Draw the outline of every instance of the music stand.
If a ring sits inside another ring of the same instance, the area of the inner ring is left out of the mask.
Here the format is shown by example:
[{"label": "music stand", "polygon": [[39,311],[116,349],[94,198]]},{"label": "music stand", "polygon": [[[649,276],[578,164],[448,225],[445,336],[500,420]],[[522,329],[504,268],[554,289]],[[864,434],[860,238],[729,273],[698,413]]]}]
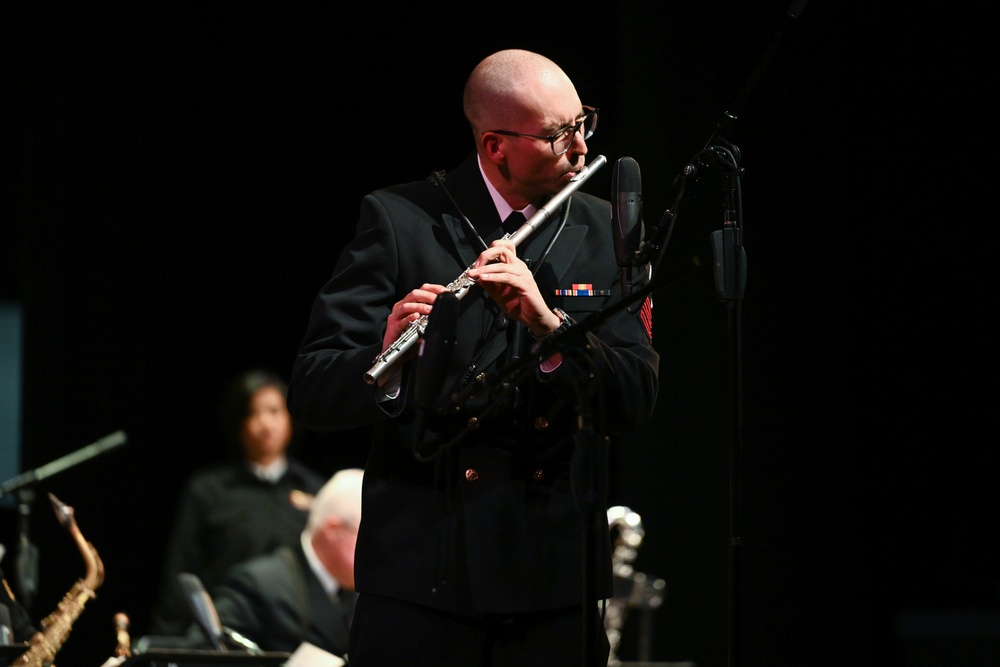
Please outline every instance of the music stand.
[{"label": "music stand", "polygon": [[277,667],[286,663],[292,654],[285,652],[266,652],[255,654],[236,652],[223,652],[206,649],[181,649],[177,648],[163,649],[152,648],[141,654],[132,656],[123,662],[121,667],[201,667],[223,665],[234,667]]}]

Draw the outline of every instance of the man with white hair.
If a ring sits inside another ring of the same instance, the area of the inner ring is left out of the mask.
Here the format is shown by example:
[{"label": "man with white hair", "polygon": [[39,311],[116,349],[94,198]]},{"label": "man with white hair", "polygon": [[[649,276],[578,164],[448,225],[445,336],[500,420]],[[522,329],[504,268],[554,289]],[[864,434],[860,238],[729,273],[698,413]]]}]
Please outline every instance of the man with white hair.
[{"label": "man with white hair", "polygon": [[297,548],[281,547],[269,554],[253,558],[230,569],[211,593],[222,625],[248,638],[265,651],[294,652],[304,641],[341,658],[347,655],[350,623],[354,602],[354,553],[361,512],[362,469],[351,468],[339,471],[330,478],[311,501],[310,514]]}]

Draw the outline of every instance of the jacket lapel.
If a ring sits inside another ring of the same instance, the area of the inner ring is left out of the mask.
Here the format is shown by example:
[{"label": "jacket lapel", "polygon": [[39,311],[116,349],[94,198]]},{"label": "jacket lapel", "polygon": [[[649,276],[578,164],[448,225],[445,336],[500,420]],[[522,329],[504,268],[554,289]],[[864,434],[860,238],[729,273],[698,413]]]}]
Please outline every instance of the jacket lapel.
[{"label": "jacket lapel", "polygon": [[462,218],[463,214],[474,227],[478,235],[487,246],[494,240],[502,236],[499,217],[479,170],[475,153],[452,172],[444,175],[444,186],[455,200],[455,204],[451,202],[446,192],[441,194],[444,201],[441,219],[451,238],[459,258],[465,266],[471,265],[482,251],[478,241],[464,223]]}]

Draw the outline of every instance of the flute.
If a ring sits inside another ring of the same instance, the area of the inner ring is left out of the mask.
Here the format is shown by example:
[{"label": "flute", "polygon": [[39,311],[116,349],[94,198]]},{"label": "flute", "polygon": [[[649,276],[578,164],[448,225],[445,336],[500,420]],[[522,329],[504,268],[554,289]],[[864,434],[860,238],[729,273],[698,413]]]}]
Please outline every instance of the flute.
[{"label": "flute", "polygon": [[[518,229],[504,236],[504,239],[512,241],[516,246],[529,236],[563,204],[593,173],[607,162],[605,155],[598,155],[575,176],[555,195]],[[372,384],[422,336],[426,328],[429,316],[423,315],[408,325],[400,336],[374,359],[372,367],[364,374],[365,383]],[[446,286],[447,290],[455,294],[458,299],[462,298],[475,283],[468,276],[468,271],[474,267],[470,265],[460,276]]]}]

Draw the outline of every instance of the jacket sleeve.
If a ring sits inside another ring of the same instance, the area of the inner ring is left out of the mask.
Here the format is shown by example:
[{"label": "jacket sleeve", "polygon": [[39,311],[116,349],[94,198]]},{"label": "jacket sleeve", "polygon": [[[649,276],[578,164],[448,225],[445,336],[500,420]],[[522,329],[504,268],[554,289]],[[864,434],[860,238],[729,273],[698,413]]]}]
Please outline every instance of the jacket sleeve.
[{"label": "jacket sleeve", "polygon": [[313,304],[306,332],[293,365],[288,400],[290,411],[297,421],[306,427],[318,431],[333,431],[370,424],[386,416],[377,405],[379,390],[377,384],[368,385],[363,378],[380,350],[386,321],[393,305],[398,299],[396,288],[398,268],[396,239],[385,209],[375,196],[369,195],[363,199],[356,237],[345,247],[336,264],[332,276],[320,290]]}]

